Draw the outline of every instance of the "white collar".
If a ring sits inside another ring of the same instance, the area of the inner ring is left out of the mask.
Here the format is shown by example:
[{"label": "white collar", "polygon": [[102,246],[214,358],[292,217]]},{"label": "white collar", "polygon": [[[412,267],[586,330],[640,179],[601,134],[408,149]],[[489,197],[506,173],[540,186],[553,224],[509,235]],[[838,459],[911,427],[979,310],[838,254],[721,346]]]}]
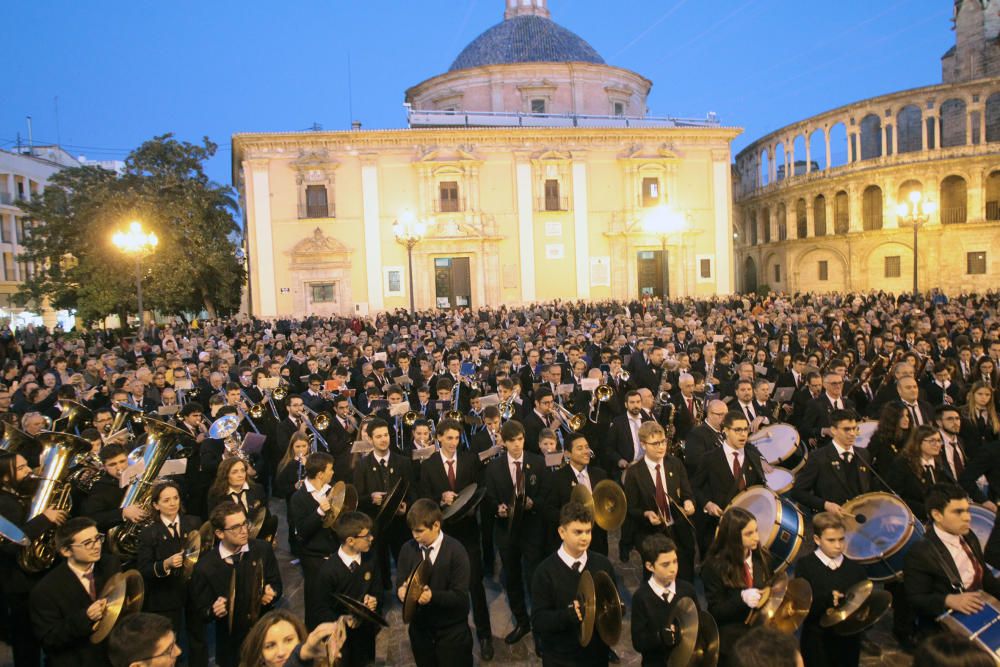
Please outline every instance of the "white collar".
[{"label": "white collar", "polygon": [[725,453],[727,459],[731,459],[734,453],[738,455],[738,457],[742,459],[745,454],[745,449],[737,449],[731,446],[728,442],[724,442],[722,446]]},{"label": "white collar", "polygon": [[829,401],[830,403],[835,405],[838,401],[842,403],[843,399],[843,397],[834,398],[826,392],[824,392],[824,393],[826,397]]},{"label": "white collar", "polygon": [[575,562],[581,562],[581,571],[586,567],[588,556],[588,552],[584,552],[581,557],[577,559],[572,557],[565,549],[564,545],[561,545],[557,551],[558,557],[572,570]]},{"label": "white collar", "polygon": [[359,566],[361,563],[361,555],[353,556],[348,555],[344,550],[343,547],[338,549],[338,555],[346,567],[350,568],[351,563],[357,563]]},{"label": "white collar", "polygon": [[589,477],[588,473],[588,469],[586,465],[582,470],[577,470],[574,464],[571,461],[569,466],[573,473],[575,477],[579,478],[580,475],[585,475]]},{"label": "white collar", "polygon": [[850,449],[846,449],[842,447],[834,441],[832,443],[838,454],[838,458],[842,458],[844,453],[850,453],[853,458],[856,454],[853,447]]},{"label": "white collar", "polygon": [[164,516],[160,515],[160,520],[168,529],[176,523],[179,531],[180,527],[180,512],[172,521],[168,521]]},{"label": "white collar", "polygon": [[644,461],[651,472],[651,473],[655,474],[655,470],[658,465],[662,471],[664,467],[664,460],[657,462],[650,459],[648,456],[644,456]]},{"label": "white collar", "polygon": [[662,598],[665,592],[669,593],[671,600],[677,595],[676,587],[676,579],[666,587],[662,587],[658,582],[656,582],[654,577],[651,576],[647,581],[650,587],[658,598]]},{"label": "white collar", "polygon": [[218,548],[220,557],[224,560],[232,556],[237,553],[245,553],[249,552],[249,543],[242,546],[239,550],[234,552],[227,549],[224,543],[220,540]]},{"label": "white collar", "polygon": [[524,454],[522,453],[521,457],[515,459],[515,458],[508,455],[508,462],[511,466],[512,465],[516,463],[521,463],[523,467],[524,458]]},{"label": "white collar", "polygon": [[308,493],[315,496],[318,492],[324,494],[331,488],[329,484],[325,484],[322,488],[318,489],[312,485],[308,479],[304,479],[304,485]]},{"label": "white collar", "polygon": [[960,536],[952,534],[942,529],[935,524],[933,528],[938,537],[945,545],[955,549],[963,549],[962,540]]},{"label": "white collar", "polygon": [[238,494],[249,489],[249,482],[244,482],[243,486],[239,489],[235,489],[229,485],[227,493],[230,495],[236,493]]},{"label": "white collar", "polygon": [[82,578],[94,571],[95,563],[91,563],[85,569],[81,569],[75,565],[73,563],[70,559],[67,559],[67,565],[71,570],[78,578]]},{"label": "white collar", "polygon": [[935,464],[934,459],[929,459],[923,456],[921,456],[921,466],[924,467],[930,466],[934,468]]},{"label": "white collar", "polygon": [[830,570],[837,570],[843,564],[844,558],[843,554],[834,559],[832,559],[824,554],[818,547],[814,552],[819,560]]}]

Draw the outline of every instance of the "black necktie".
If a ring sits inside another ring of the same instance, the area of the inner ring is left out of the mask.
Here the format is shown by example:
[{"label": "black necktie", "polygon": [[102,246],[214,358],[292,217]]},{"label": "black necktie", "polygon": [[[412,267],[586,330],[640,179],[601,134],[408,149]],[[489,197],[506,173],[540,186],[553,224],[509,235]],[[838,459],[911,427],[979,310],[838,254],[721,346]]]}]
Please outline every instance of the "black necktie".
[{"label": "black necktie", "polygon": [[576,572],[580,572],[582,567],[582,562],[580,561],[575,561],[573,564],[572,569]]},{"label": "black necktie", "polygon": [[423,560],[430,562],[431,558],[430,556],[432,549],[433,551],[433,546],[421,547],[423,554]]},{"label": "black necktie", "polygon": [[172,538],[179,538],[179,532],[176,520],[175,522],[171,523],[169,527],[169,531]]},{"label": "black necktie", "polygon": [[352,561],[349,567],[349,571],[353,573],[357,571],[360,566],[360,564],[356,561]]}]

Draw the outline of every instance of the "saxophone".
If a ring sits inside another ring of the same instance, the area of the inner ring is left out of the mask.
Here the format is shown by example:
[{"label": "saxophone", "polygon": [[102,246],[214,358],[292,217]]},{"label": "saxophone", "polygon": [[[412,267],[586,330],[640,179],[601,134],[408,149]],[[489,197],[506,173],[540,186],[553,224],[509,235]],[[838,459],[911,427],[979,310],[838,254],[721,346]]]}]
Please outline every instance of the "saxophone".
[{"label": "saxophone", "polygon": [[684,458],[684,450],[681,442],[675,442],[676,428],[674,423],[678,409],[677,405],[671,405],[670,414],[668,418],[667,424],[664,430],[667,443],[667,453],[675,456],[683,460]]},{"label": "saxophone", "polygon": [[[72,486],[69,479],[71,469],[81,457],[92,449],[88,441],[68,433],[47,432],[39,435],[38,439],[46,444],[37,488],[32,498],[26,520],[31,520],[49,509],[70,511],[72,504],[71,494]],[[18,563],[23,570],[30,573],[38,573],[51,567],[56,558],[54,539],[55,529],[51,528],[22,548],[18,555]]]}]

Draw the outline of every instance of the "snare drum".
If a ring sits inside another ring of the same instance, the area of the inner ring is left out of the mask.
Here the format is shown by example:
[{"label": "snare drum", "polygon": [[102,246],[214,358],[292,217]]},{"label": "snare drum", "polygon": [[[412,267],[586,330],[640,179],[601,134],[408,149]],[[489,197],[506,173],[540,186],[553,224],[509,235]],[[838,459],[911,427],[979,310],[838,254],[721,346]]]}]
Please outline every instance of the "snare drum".
[{"label": "snare drum", "polygon": [[765,473],[766,486],[777,494],[782,495],[791,490],[794,484],[795,476],[791,471],[778,467],[776,467]]},{"label": "snare drum", "polygon": [[967,638],[985,650],[996,660],[1000,661],[1000,600],[983,593],[986,603],[980,611],[972,614],[964,614],[951,610],[938,618],[939,622],[950,631]]},{"label": "snare drum", "polygon": [[894,580],[902,576],[903,560],[906,553],[924,534],[924,528],[916,519],[906,504],[896,496],[883,492],[874,492],[858,496],[843,505],[844,512],[858,518],[845,517],[846,531],[845,555],[865,566],[869,578],[875,581],[885,581]]},{"label": "snare drum", "polygon": [[858,423],[858,434],[854,444],[854,448],[867,448],[872,438],[878,427],[878,421],[874,420],[866,420]]},{"label": "snare drum", "polygon": [[785,468],[797,473],[805,462],[805,457],[799,446],[799,434],[795,428],[786,424],[776,424],[763,428],[749,438],[749,443],[754,445],[769,464]]},{"label": "snare drum", "polygon": [[748,511],[756,517],[761,545],[772,555],[775,573],[783,571],[794,561],[804,539],[805,529],[805,518],[795,504],[763,486],[753,486],[734,497],[729,507],[737,506]]}]

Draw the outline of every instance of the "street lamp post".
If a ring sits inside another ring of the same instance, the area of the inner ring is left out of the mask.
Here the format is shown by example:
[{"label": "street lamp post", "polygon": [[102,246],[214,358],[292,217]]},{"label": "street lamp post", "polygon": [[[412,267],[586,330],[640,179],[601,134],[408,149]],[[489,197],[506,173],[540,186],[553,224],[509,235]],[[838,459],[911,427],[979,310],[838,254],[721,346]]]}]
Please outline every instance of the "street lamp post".
[{"label": "street lamp post", "polygon": [[135,256],[136,272],[136,283],[139,329],[142,330],[144,315],[142,289],[141,281],[142,277],[142,260],[145,255],[152,252],[158,244],[158,238],[154,232],[145,233],[140,222],[132,220],[127,231],[117,231],[112,238],[112,242],[116,247],[127,255]]},{"label": "street lamp post", "polygon": [[919,227],[927,222],[930,216],[936,209],[936,203],[929,201],[922,201],[922,194],[918,189],[909,193],[909,202],[900,202],[897,206],[897,214],[900,220],[911,223],[913,228],[913,295],[918,294],[918,233]]},{"label": "street lamp post", "polygon": [[410,211],[404,211],[393,225],[393,231],[396,241],[406,247],[408,260],[408,277],[411,315],[415,313],[415,302],[413,286],[413,273],[412,250],[422,239],[426,233],[426,227],[425,223],[418,221]]},{"label": "street lamp post", "polygon": [[[663,284],[664,292],[663,297],[665,302],[667,296],[669,281],[669,269],[667,261],[667,251],[668,237],[672,234],[685,232],[686,222],[682,214],[675,211],[668,204],[662,204],[648,210],[642,220],[642,228],[648,233],[660,235],[663,266]],[[683,273],[683,261],[681,269]]]}]

